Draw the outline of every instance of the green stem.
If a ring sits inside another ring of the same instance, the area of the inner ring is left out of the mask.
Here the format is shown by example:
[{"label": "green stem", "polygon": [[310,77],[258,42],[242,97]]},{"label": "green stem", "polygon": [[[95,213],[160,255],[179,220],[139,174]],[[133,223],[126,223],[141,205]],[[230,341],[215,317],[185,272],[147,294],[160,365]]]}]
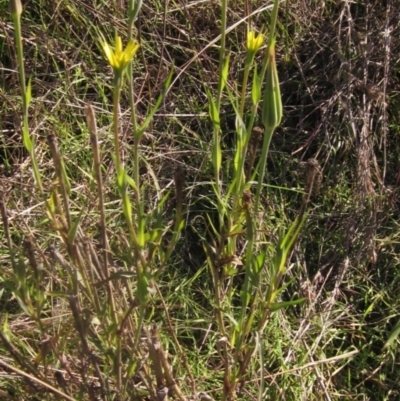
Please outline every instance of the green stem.
[{"label": "green stem", "polygon": [[[247,150],[248,138],[247,131],[242,127],[240,127],[238,135],[241,135],[238,139],[238,145],[239,159],[238,168],[236,172],[236,188],[235,193],[236,197],[239,197],[241,193],[243,188],[244,174],[244,162]],[[246,95],[249,75],[251,64],[246,61],[241,93],[241,97],[239,113],[240,118],[243,122],[244,118],[244,111],[246,100]]]},{"label": "green stem", "polygon": [[[131,120],[134,139],[134,150],[133,154],[134,162],[134,181],[136,186],[135,193],[135,197],[137,224],[137,228],[142,235],[141,231],[143,228],[143,223],[142,218],[143,212],[141,202],[141,196],[140,175],[139,171],[140,167],[140,145],[141,137],[137,135],[138,129],[138,125],[135,104],[135,97],[133,83],[133,72],[132,59],[127,68],[127,72],[129,83],[129,101],[131,113]],[[141,7],[141,1],[139,0],[135,1],[129,0],[129,7],[128,14],[129,12],[128,35],[128,41],[133,40],[133,27],[135,19],[133,15],[135,11],[135,6],[137,6],[136,15]],[[134,244],[138,245],[136,234],[135,236]],[[136,252],[137,257],[141,250],[137,248]],[[136,263],[138,263],[137,259]]]},{"label": "green stem", "polygon": [[16,2],[19,4],[12,6],[11,11],[15,34],[15,43],[17,51],[17,61],[23,107],[23,132],[22,132],[24,144],[28,151],[32,162],[33,172],[35,180],[41,194],[44,192],[37,162],[34,146],[34,142],[30,136],[29,132],[28,117],[28,110],[29,104],[24,67],[22,36],[21,24],[20,17],[22,10],[20,2]]},{"label": "green stem", "polygon": [[263,82],[268,64],[269,56],[269,51],[270,47],[273,43],[275,36],[276,25],[277,21],[277,17],[279,6],[279,0],[274,0],[274,6],[272,11],[270,27],[270,30],[268,38],[268,46],[267,46],[265,54],[261,71],[260,76],[260,82]]},{"label": "green stem", "polygon": [[[225,62],[226,33],[226,24],[227,6],[228,0],[222,0],[221,9],[221,38],[219,56],[219,76],[216,103],[217,114],[220,115],[221,98],[224,85],[224,73],[223,73]],[[221,189],[220,173],[218,165],[216,161],[217,153],[220,153],[220,141],[221,133],[220,126],[214,125],[213,142],[214,177],[215,181],[215,189],[217,196],[219,220],[220,227],[223,227],[224,215],[224,207],[220,205],[222,197],[221,193],[222,187]]]},{"label": "green stem", "polygon": [[20,18],[17,14],[13,14],[13,19],[15,34],[15,40],[17,52],[18,72],[19,72],[20,84],[22,94],[23,110],[24,116],[26,115],[28,110],[28,106],[26,96],[26,89],[24,65],[23,56],[22,36],[21,29],[21,25]]},{"label": "green stem", "polygon": [[251,290],[252,265],[254,258],[252,252],[253,252],[254,238],[254,226],[252,217],[249,210],[246,210],[246,225],[247,223],[246,237],[248,241],[246,252],[245,265],[245,276],[243,285],[241,289],[242,293],[241,299],[242,303],[241,308],[241,313],[239,323],[240,330],[238,335],[238,339],[236,345],[235,360],[236,364],[240,355],[240,351],[245,338],[247,334],[246,326],[246,317],[248,314],[248,308],[249,300],[251,295],[252,289]]},{"label": "green stem", "polygon": [[[259,204],[261,191],[263,184],[267,162],[267,157],[272,136],[274,129],[272,129],[265,127],[263,146],[261,158],[259,166],[258,183],[256,193],[255,207],[254,208],[255,213],[258,213]],[[269,48],[273,43],[275,35],[275,31],[276,27],[278,10],[279,6],[279,0],[274,0],[274,6],[272,11],[268,44],[263,62],[261,74],[261,81],[263,81],[265,76],[266,70],[268,65],[269,55]]]},{"label": "green stem", "polygon": [[251,65],[253,63],[249,62],[246,62],[245,65],[244,77],[243,78],[241,94],[241,100],[239,112],[240,117],[243,119],[244,111],[246,96],[248,81],[249,74]]},{"label": "green stem", "polygon": [[118,179],[120,175],[122,167],[121,162],[120,148],[119,137],[119,108],[120,94],[122,81],[122,77],[116,72],[114,79],[113,107],[113,137],[114,141],[115,161],[117,175]]},{"label": "green stem", "polygon": [[[141,196],[139,188],[139,151],[140,139],[137,134],[138,128],[137,118],[135,106],[135,97],[133,85],[133,75],[132,60],[128,66],[127,73],[130,85],[129,86],[129,100],[131,112],[131,121],[133,130],[134,138],[134,175],[135,183],[139,189],[135,193],[135,198],[137,208],[140,206]],[[132,40],[133,23],[133,19],[128,28],[128,41]],[[131,1],[129,6],[133,8],[133,2]]]},{"label": "green stem", "polygon": [[[125,216],[128,225],[132,246],[135,246],[136,255],[139,255],[138,242],[137,236],[131,220],[126,212],[128,211],[130,207],[129,203],[130,201],[127,195],[127,186],[124,168],[121,161],[119,134],[119,104],[122,81],[122,75],[116,74],[114,78],[114,88],[113,111],[113,128],[114,140],[115,162],[118,186],[121,198],[124,204]],[[136,194],[136,199],[139,203],[137,204],[140,205],[140,200],[139,189],[137,188],[135,192]],[[138,153],[138,140],[135,143],[135,149],[137,155]],[[135,166],[138,166],[138,161],[136,156],[135,159]],[[138,178],[138,167],[135,173]],[[136,215],[140,216],[140,209]],[[123,173],[125,177],[121,177]],[[138,187],[138,182],[135,183]]]},{"label": "green stem", "polygon": [[277,20],[277,16],[279,7],[279,0],[274,0],[274,6],[272,11],[270,27],[270,32],[268,40],[268,47],[271,46],[275,36],[275,32]]},{"label": "green stem", "polygon": [[228,0],[222,0],[221,7],[221,39],[220,43],[219,62],[219,80],[218,85],[217,104],[217,108],[219,113],[222,93],[222,89],[224,84],[223,79],[223,72],[225,61],[226,34],[226,24],[227,6]]},{"label": "green stem", "polygon": [[269,151],[270,144],[274,129],[266,128],[264,135],[263,146],[259,167],[258,174],[258,181],[257,185],[255,202],[254,207],[254,211],[257,219],[257,215],[260,201],[261,190],[262,190],[266,167],[267,165],[267,158]]},{"label": "green stem", "polygon": [[[279,0],[274,0],[274,6],[272,12],[270,26],[270,30],[268,40],[268,44],[262,66],[260,76],[260,82],[263,82],[268,64],[269,56],[268,58],[269,51],[269,47],[272,45],[275,35],[279,5]],[[266,160],[266,155],[264,155],[264,150],[268,153],[270,141],[271,141],[272,133],[271,131],[270,135],[267,131],[265,134],[263,148],[263,153],[261,158],[263,166],[262,170],[258,171],[262,172],[262,181],[264,177],[265,172]],[[250,137],[252,128],[254,124],[254,122],[257,108],[257,104],[254,108],[250,118],[249,124],[247,125],[246,140],[244,146],[244,152],[246,151]],[[257,210],[259,203],[259,198],[261,189],[260,184],[260,180],[258,180],[258,184],[256,199],[257,197],[255,210]],[[242,86],[242,91],[241,116],[243,115],[244,108],[244,104],[243,100],[246,87]],[[251,177],[251,173],[249,170],[248,176]],[[245,72],[245,78],[246,76],[246,70]],[[265,139],[267,136],[267,142]]]}]

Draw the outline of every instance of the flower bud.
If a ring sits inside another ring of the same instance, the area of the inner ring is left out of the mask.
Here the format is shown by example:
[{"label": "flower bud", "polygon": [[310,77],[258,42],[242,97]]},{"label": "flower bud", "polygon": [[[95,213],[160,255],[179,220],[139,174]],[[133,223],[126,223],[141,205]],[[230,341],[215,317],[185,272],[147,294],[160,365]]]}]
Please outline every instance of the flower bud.
[{"label": "flower bud", "polygon": [[10,12],[13,16],[15,15],[19,17],[22,13],[22,5],[20,0],[9,0],[9,8]]},{"label": "flower bud", "polygon": [[275,57],[275,42],[273,42],[268,49],[268,63],[266,73],[266,82],[263,99],[262,114],[262,120],[265,128],[274,129],[280,124],[282,117],[282,105],[280,89]]}]

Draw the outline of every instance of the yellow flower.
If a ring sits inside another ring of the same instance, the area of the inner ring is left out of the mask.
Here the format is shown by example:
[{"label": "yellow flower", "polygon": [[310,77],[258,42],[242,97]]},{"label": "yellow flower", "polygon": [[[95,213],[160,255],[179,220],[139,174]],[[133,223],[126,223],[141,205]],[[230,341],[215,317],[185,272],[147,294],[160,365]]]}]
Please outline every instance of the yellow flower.
[{"label": "yellow flower", "polygon": [[113,69],[115,73],[119,73],[123,72],[136,53],[139,48],[139,44],[133,40],[130,40],[125,49],[122,49],[122,41],[121,37],[117,36],[115,40],[115,50],[104,40],[102,44],[103,51],[110,65]]},{"label": "yellow flower", "polygon": [[257,36],[255,31],[252,30],[247,32],[247,48],[249,52],[255,53],[259,50],[262,45],[264,40],[264,36],[260,32]]}]

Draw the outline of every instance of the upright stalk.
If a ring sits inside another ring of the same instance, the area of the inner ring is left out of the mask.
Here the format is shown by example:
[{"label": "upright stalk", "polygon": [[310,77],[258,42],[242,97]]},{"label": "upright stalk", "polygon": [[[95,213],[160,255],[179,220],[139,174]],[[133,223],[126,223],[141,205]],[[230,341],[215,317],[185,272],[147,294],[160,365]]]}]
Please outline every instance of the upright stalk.
[{"label": "upright stalk", "polygon": [[[221,36],[219,56],[219,76],[217,92],[217,96],[215,104],[215,109],[213,112],[219,121],[222,92],[225,85],[224,69],[226,60],[225,59],[226,35],[226,22],[227,6],[228,0],[222,0],[221,7]],[[217,194],[217,202],[220,203],[221,195],[220,168],[221,148],[220,150],[221,130],[218,120],[218,125],[214,120],[213,154],[214,175],[215,183],[215,190]],[[220,225],[223,224],[223,215],[222,210],[219,210],[219,219]]]},{"label": "upright stalk", "polygon": [[28,116],[28,110],[31,99],[31,86],[29,81],[28,87],[26,87],[26,80],[24,68],[21,22],[20,20],[22,12],[21,0],[10,0],[9,3],[10,12],[13,20],[15,41],[17,52],[17,60],[23,108],[23,119],[22,136],[24,145],[28,152],[31,159],[34,177],[37,185],[41,194],[43,194],[43,188],[38,165],[36,158],[34,142],[29,133]]},{"label": "upright stalk", "polygon": [[219,64],[219,80],[218,84],[217,103],[217,109],[219,113],[220,107],[222,92],[224,86],[223,77],[223,71],[225,63],[225,58],[226,36],[226,24],[227,6],[228,0],[222,0],[221,5],[221,39],[220,43]]},{"label": "upright stalk", "polygon": [[[141,190],[139,169],[140,169],[139,149],[142,136],[138,134],[138,125],[135,104],[134,82],[133,75],[133,63],[131,59],[127,67],[129,87],[128,91],[131,116],[131,121],[134,141],[133,160],[134,180],[136,187],[134,192],[136,211],[137,231],[138,229],[140,237],[143,237],[143,213],[141,201]],[[128,25],[127,29],[129,42],[133,40],[133,28],[135,19],[141,8],[142,4],[142,0],[129,0],[128,11]],[[146,273],[146,267],[137,238],[135,233],[133,240],[135,248],[135,253],[134,257],[138,272],[138,278],[141,282],[145,277]],[[146,311],[146,303],[138,297],[140,304],[139,315],[136,327],[136,333],[133,346],[135,350],[139,343]],[[141,285],[147,285],[145,282]],[[131,231],[131,239],[133,233]],[[131,364],[134,364],[133,359]]]},{"label": "upright stalk", "polygon": [[265,130],[263,144],[262,152],[259,165],[258,174],[256,194],[254,208],[256,214],[259,207],[261,192],[263,185],[267,163],[267,158],[272,137],[275,128],[266,128]]},{"label": "upright stalk", "polygon": [[258,210],[262,188],[264,180],[268,154],[272,136],[274,131],[281,121],[282,113],[282,106],[279,88],[279,83],[276,71],[275,56],[275,33],[279,3],[279,0],[274,0],[274,6],[272,11],[269,36],[268,41],[268,45],[264,59],[261,75],[262,81],[267,74],[266,85],[264,91],[264,95],[262,115],[265,129],[262,153],[258,171],[258,182],[254,209],[256,214]]},{"label": "upright stalk", "polygon": [[120,149],[119,138],[119,108],[121,85],[122,81],[121,77],[116,74],[114,78],[113,101],[113,134],[115,157],[115,165],[118,178],[122,170]]}]

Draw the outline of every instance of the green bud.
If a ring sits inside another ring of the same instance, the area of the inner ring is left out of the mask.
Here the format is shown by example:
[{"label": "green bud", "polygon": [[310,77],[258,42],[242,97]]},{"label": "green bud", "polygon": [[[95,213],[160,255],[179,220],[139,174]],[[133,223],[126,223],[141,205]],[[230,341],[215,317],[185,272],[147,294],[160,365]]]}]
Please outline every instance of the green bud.
[{"label": "green bud", "polygon": [[22,5],[20,0],[9,0],[9,8],[10,12],[13,16],[15,15],[19,17],[22,13]]},{"label": "green bud", "polygon": [[270,46],[268,50],[268,63],[266,73],[266,84],[263,98],[262,115],[262,120],[265,128],[274,129],[280,124],[282,117],[282,105],[280,89],[275,57],[275,40]]}]

